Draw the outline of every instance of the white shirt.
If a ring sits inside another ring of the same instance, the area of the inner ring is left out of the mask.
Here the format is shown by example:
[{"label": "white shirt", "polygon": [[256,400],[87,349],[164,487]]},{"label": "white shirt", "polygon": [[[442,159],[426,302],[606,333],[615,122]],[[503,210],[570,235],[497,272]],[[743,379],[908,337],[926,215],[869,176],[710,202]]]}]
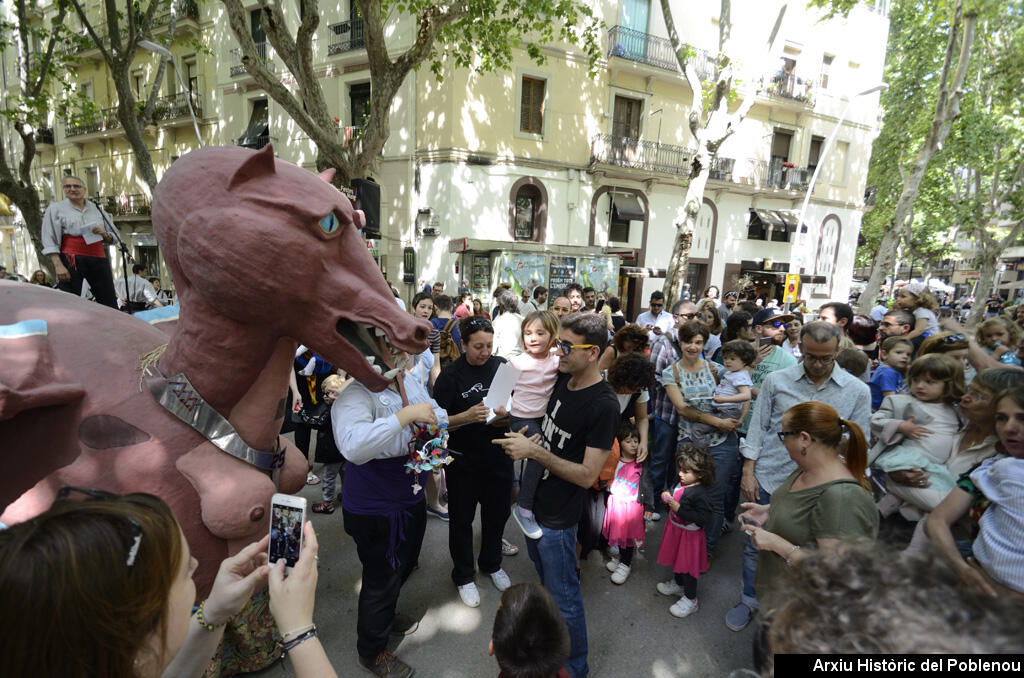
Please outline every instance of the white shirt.
[{"label": "white shirt", "polygon": [[69,199],[51,203],[45,211],[41,228],[42,254],[46,255],[59,253],[63,235],[80,237],[87,233],[91,233],[94,226],[99,226],[107,231],[106,223],[99,209],[93,203],[86,201],[83,209],[79,209],[72,205]]},{"label": "white shirt", "polygon": [[[129,301],[140,303],[146,303],[152,305],[157,299],[157,292],[151,283],[147,280],[135,274],[131,274],[127,279],[130,293],[130,297]],[[117,279],[114,284],[117,296],[122,300],[126,300],[125,283],[125,279]]]},{"label": "white shirt", "polygon": [[[674,328],[675,322],[674,317],[670,312],[662,311],[656,315],[652,314],[649,310],[639,314],[636,320],[636,324],[643,328],[649,325],[660,328],[663,332],[669,332]],[[657,335],[652,330],[649,334],[649,340],[652,342]]]}]

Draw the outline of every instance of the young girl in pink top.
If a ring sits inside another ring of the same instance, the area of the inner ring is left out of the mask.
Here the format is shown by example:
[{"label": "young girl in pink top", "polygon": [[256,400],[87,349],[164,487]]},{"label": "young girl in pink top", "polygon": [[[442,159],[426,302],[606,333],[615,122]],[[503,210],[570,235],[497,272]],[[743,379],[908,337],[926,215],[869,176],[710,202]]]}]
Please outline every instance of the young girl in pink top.
[{"label": "young girl in pink top", "polygon": [[[559,361],[557,353],[552,351],[559,331],[558,317],[550,311],[536,311],[528,314],[522,323],[522,341],[524,352],[508,358],[508,362],[521,371],[513,392],[510,414],[510,428],[515,432],[527,427],[525,435],[530,436],[540,433],[540,422],[546,412],[549,398],[557,378]],[[527,537],[538,539],[543,535],[533,516],[532,507],[534,494],[544,470],[536,461],[527,460],[520,475],[517,505],[513,507],[512,515]]]}]

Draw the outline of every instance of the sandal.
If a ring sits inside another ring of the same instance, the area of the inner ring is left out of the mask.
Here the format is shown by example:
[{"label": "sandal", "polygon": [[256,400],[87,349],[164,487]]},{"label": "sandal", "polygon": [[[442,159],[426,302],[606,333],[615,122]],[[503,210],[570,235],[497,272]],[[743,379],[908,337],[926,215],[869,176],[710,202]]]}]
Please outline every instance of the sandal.
[{"label": "sandal", "polygon": [[316,485],[321,483],[321,478],[311,472],[307,474],[306,485]]},{"label": "sandal", "polygon": [[311,505],[311,510],[316,513],[328,514],[332,514],[335,510],[335,506],[333,502],[322,502]]}]

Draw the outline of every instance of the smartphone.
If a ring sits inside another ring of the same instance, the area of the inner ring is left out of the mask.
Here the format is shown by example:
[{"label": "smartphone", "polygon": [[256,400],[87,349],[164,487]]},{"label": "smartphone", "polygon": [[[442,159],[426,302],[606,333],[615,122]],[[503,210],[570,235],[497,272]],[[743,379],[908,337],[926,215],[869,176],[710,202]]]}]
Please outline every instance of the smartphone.
[{"label": "smartphone", "polygon": [[273,565],[282,558],[286,561],[286,572],[290,573],[299,558],[302,544],[302,533],[305,520],[307,502],[305,498],[287,494],[275,493],[272,498],[271,507],[269,557],[269,564]]},{"label": "smartphone", "polygon": [[758,343],[759,348],[762,347],[773,344],[773,339],[770,337],[760,337]]},{"label": "smartphone", "polygon": [[600,312],[603,308],[605,301],[604,299],[599,299],[596,304],[595,309],[596,311]]}]

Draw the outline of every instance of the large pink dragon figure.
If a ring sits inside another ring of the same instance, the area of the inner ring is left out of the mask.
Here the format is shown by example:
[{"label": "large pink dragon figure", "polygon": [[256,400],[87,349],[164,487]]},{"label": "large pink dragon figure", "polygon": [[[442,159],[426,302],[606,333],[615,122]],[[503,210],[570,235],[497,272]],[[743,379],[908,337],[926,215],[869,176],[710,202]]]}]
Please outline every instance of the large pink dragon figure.
[{"label": "large pink dragon figure", "polygon": [[274,491],[295,492],[303,483],[307,465],[293,445],[279,437],[294,352],[300,342],[377,392],[389,384],[371,362],[389,364],[397,351],[419,352],[425,349],[429,325],[401,311],[356,228],[362,217],[328,179],[275,158],[269,145],[259,152],[238,148],[203,148],[181,158],[167,171],[154,196],[153,224],[181,302],[179,322],[170,337],[155,325],[58,291],[12,282],[0,282],[0,521],[11,525],[47,509],[60,486],[82,486],[120,493],[140,491],[161,495],[172,507],[200,564],[196,576],[200,597],[206,594],[222,558],[267,533],[269,501]]}]

